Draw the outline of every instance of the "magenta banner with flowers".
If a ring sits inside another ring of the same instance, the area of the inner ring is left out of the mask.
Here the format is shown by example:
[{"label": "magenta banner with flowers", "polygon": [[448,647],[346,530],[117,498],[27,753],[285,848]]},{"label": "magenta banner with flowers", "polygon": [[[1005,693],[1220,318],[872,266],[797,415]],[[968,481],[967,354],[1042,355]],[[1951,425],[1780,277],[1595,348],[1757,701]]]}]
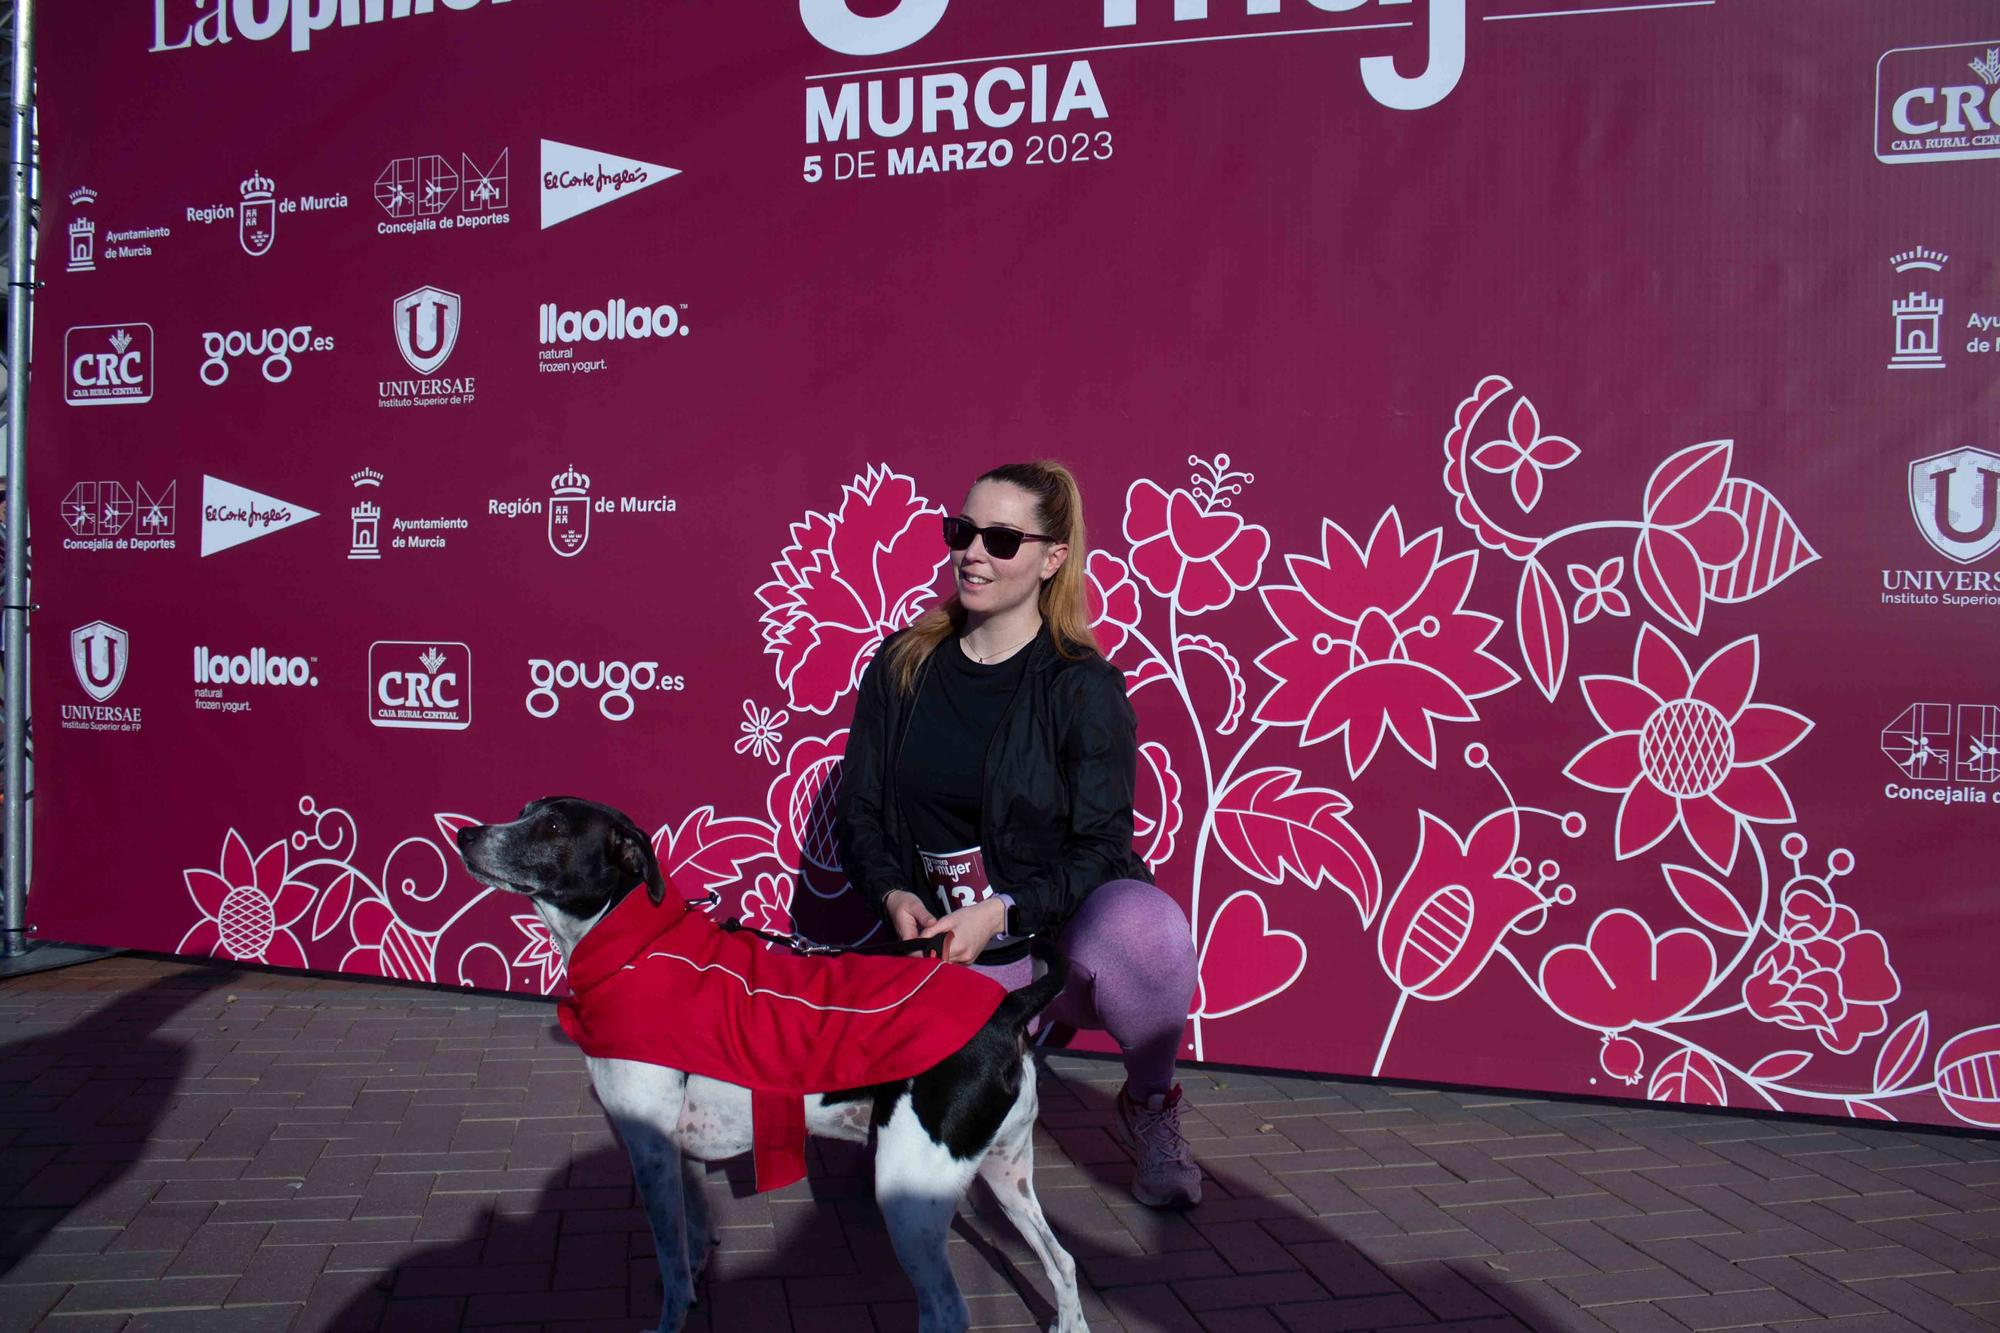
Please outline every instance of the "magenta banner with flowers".
[{"label": "magenta banner with flowers", "polygon": [[1141,718],[1137,849],[1187,912],[1202,968],[1185,1054],[1216,1062],[2000,1128],[2000,988],[1989,959],[2000,815],[2000,445],[1992,405],[2000,321],[2000,21],[1976,0],[1015,0],[814,0],[750,7],[499,0],[112,0],[43,17],[40,291],[32,400],[37,798],[32,928],[45,937],[555,995],[562,961],[521,899],[475,884],[448,853],[453,829],[561,792],[614,803],[648,826],[675,881],[759,926],[844,944],[880,930],[837,864],[830,817],[858,674],[882,640],[942,595],[940,521],[988,466],[1053,455],[1083,481],[1094,625]]}]

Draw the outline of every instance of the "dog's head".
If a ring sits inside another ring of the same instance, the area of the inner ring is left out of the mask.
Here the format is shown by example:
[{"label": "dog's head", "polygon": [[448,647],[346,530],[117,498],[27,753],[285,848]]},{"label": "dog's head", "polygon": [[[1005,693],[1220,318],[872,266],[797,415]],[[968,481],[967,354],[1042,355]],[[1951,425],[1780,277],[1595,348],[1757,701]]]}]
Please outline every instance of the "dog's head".
[{"label": "dog's head", "polygon": [[655,906],[663,901],[667,889],[649,839],[627,815],[611,807],[574,797],[548,797],[529,803],[511,823],[463,827],[457,834],[458,852],[471,875],[485,884],[523,894],[567,917],[586,922],[594,919],[642,883]]}]

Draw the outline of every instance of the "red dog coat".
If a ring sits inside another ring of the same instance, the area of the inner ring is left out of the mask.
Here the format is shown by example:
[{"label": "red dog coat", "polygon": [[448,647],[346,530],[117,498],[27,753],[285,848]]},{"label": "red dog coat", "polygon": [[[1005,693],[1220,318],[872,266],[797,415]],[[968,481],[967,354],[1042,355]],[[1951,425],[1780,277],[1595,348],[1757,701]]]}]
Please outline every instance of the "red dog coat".
[{"label": "red dog coat", "polygon": [[805,956],[769,946],[748,932],[726,932],[700,910],[691,910],[670,887],[665,901],[655,908],[643,892],[633,892],[586,933],[567,962],[571,991],[558,1011],[563,1029],[587,1055],[653,1063],[745,1086],[752,1091],[754,1161],[758,1191],[781,1187],[804,1177],[805,1097],[809,1094],[901,1080],[923,1073],[956,1051],[990,1018],[1006,993],[998,983],[968,968],[929,958],[863,955]]}]

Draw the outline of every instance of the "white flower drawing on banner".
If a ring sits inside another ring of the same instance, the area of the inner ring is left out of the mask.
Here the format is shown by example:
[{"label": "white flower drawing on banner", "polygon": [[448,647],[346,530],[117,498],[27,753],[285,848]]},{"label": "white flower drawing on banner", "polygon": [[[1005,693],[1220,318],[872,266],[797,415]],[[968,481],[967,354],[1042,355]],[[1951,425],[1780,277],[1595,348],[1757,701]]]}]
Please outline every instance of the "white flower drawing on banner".
[{"label": "white flower drawing on banner", "polygon": [[[1715,440],[1674,450],[1652,469],[1629,514],[1541,531],[1529,518],[1554,509],[1588,454],[1502,377],[1489,375],[1458,405],[1443,436],[1443,485],[1473,546],[1454,551],[1443,527],[1413,533],[1394,503],[1358,522],[1325,516],[1268,579],[1273,533],[1238,510],[1256,484],[1228,455],[1192,459],[1185,485],[1140,476],[1126,487],[1122,549],[1091,550],[1085,568],[1092,630],[1140,712],[1134,848],[1186,908],[1200,972],[1190,1020],[1194,1056],[1229,1051],[1238,1023],[1310,977],[1328,900],[1348,903],[1385,980],[1372,1072],[1399,1073],[1397,1037],[1413,1006],[1465,1004],[1469,987],[1518,984],[1548,1018],[1546,1037],[1582,1031],[1587,1068],[1652,1100],[1829,1112],[1886,1121],[1910,1110],[2000,1129],[2000,1022],[1932,1042],[1930,1010],[1907,1011],[1888,941],[1843,900],[1859,869],[1844,847],[1813,871],[1785,776],[1813,721],[1759,696],[1760,635],[1699,643],[1715,607],[1751,602],[1819,559],[1781,502],[1760,484],[1734,475],[1735,443]],[[834,510],[805,512],[755,596],[784,709],[745,702],[733,749],[774,769],[754,815],[703,804],[660,826],[652,842],[671,881],[763,931],[859,943],[883,928],[843,874],[833,826],[847,732],[838,711],[882,639],[922,614],[944,561],[936,504],[907,476],[878,463],[848,481]],[[357,864],[353,819],[303,800],[308,827],[256,857],[231,828],[217,869],[186,872],[197,915],[183,948],[322,967],[554,993],[561,962],[537,919],[509,913],[447,855],[463,816],[436,815],[438,838],[404,838],[372,877]],[[1526,678],[1584,745],[1559,770],[1536,755],[1538,790],[1567,777],[1589,813],[1519,800],[1482,733],[1498,698]],[[1575,883],[1549,851],[1584,839],[1631,875],[1655,865],[1668,893],[1578,913],[1578,902],[1616,887]],[[1405,759],[1493,794],[1442,812],[1390,801],[1375,779]],[[1376,852],[1392,831],[1415,839],[1392,889]],[[783,737],[799,713],[823,716],[818,734]],[[1245,662],[1271,681],[1252,698]],[[1574,675],[1584,708],[1562,698]],[[1792,868],[1773,868],[1771,838]]]},{"label": "white flower drawing on banner", "polygon": [[779,761],[779,750],[783,740],[782,731],[791,718],[788,712],[761,707],[747,698],[743,705],[745,720],[738,726],[743,735],[735,742],[734,749],[738,755],[750,754],[776,765]]},{"label": "white flower drawing on banner", "polygon": [[288,875],[286,842],[276,841],[253,859],[242,836],[232,827],[224,838],[218,870],[188,869],[183,872],[187,890],[202,915],[179,942],[175,951],[300,968],[307,966],[304,949],[292,930],[313,906],[314,890]]},{"label": "white flower drawing on banner", "polygon": [[825,715],[857,684],[862,670],[883,638],[913,622],[933,596],[932,583],[947,557],[937,529],[944,509],[919,497],[913,479],[880,466],[864,473],[845,488],[838,511],[810,514],[791,527],[791,541],[771,567],[775,577],[758,589],[766,653],[775,657],[776,678],[794,709]]},{"label": "white flower drawing on banner", "polygon": [[1631,678],[1604,675],[1584,677],[1582,686],[1591,711],[1608,734],[1577,755],[1564,771],[1572,780],[1597,790],[1623,795],[1616,826],[1616,854],[1623,860],[1651,849],[1678,826],[1710,865],[1726,873],[1734,866],[1740,830],[1745,822],[1784,824],[1795,818],[1789,794],[1769,764],[1792,750],[1811,731],[1812,722],[1789,709],[1751,702],[1759,667],[1758,639],[1748,636],[1720,650],[1695,674],[1672,641],[1649,624],[1640,631]]}]

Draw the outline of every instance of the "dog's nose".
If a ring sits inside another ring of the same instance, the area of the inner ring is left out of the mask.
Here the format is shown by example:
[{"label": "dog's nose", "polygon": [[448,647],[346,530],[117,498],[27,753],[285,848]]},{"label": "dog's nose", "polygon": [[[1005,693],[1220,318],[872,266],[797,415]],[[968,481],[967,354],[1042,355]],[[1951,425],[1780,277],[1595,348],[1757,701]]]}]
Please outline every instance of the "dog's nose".
[{"label": "dog's nose", "polygon": [[458,848],[462,853],[469,849],[476,835],[484,831],[484,826],[475,826],[462,827],[456,833],[455,837]]}]

